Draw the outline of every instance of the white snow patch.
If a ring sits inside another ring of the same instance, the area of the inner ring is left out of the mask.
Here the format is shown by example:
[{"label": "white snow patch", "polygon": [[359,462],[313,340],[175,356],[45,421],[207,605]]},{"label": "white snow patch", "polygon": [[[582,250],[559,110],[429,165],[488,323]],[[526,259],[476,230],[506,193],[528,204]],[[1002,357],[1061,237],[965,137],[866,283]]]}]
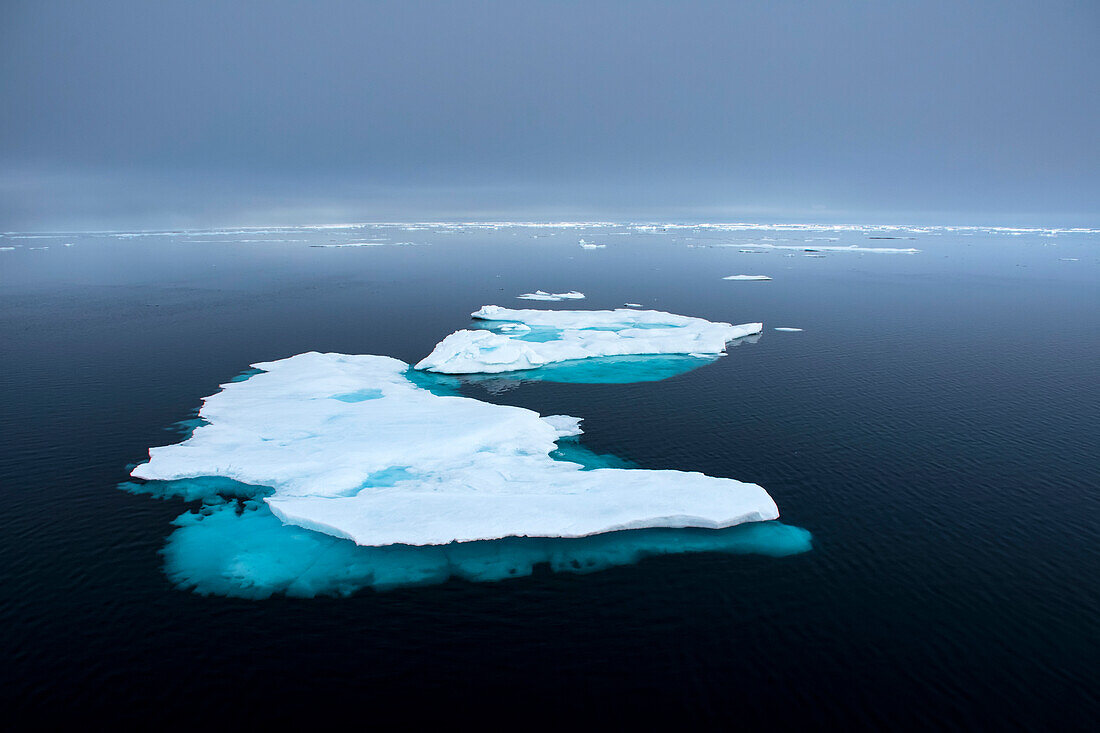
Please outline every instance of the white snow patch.
[{"label": "white snow patch", "polygon": [[[284,522],[367,545],[432,545],[508,537],[580,537],[618,530],[651,527],[723,527],[778,518],[775,501],[758,485],[682,471],[604,468],[585,470],[578,464],[550,459],[559,436],[578,433],[577,419],[559,415],[542,418],[533,411],[455,396],[438,396],[407,381],[407,365],[390,357],[310,353],[252,366],[264,371],[246,380],[223,385],[220,392],[205,399],[199,415],[205,422],[183,443],[150,449],[150,460],[132,470],[134,478],[165,481],[214,475],[274,489],[265,499],[272,512]],[[382,397],[348,402],[338,397],[367,390]]]}]

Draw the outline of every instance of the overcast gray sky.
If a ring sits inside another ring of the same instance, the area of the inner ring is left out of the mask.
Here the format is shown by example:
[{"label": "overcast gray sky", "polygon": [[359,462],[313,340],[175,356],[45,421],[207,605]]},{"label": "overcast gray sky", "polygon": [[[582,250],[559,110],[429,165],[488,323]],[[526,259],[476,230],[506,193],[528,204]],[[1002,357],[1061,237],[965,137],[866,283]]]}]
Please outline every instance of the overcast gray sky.
[{"label": "overcast gray sky", "polygon": [[857,2],[316,2],[65,2],[0,0],[0,229],[42,229],[271,224],[466,217],[900,221],[954,223],[1100,224],[1100,3],[983,1]]}]

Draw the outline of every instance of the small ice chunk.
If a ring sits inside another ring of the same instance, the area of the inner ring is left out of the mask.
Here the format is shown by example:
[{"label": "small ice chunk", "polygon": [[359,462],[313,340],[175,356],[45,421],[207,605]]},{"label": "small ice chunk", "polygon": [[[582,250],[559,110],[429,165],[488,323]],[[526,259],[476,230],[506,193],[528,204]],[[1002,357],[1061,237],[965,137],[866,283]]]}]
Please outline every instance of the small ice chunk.
[{"label": "small ice chunk", "polygon": [[634,308],[639,308],[643,307],[642,304],[634,303],[624,303],[624,306]]},{"label": "small ice chunk", "polygon": [[773,330],[783,332],[800,332],[804,330],[800,328],[788,327],[777,327]]},{"label": "small ice chunk", "polygon": [[739,275],[732,275],[724,277],[723,280],[740,281],[767,281],[773,279],[769,276],[763,275],[748,275],[743,274]]},{"label": "small ice chunk", "polygon": [[566,415],[552,415],[548,416],[544,416],[542,420],[552,426],[557,433],[558,437],[568,437],[581,435],[583,431],[580,427],[581,420],[583,419]]},{"label": "small ice chunk", "polygon": [[606,244],[599,244],[588,242],[583,238],[579,240],[579,244],[582,248],[587,249],[595,249],[606,248]]}]

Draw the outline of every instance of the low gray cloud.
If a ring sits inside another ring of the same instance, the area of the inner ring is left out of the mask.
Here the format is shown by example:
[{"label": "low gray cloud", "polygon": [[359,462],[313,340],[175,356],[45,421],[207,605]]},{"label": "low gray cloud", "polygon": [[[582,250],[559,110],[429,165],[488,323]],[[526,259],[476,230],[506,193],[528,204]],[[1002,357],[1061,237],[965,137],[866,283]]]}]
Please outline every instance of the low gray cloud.
[{"label": "low gray cloud", "polygon": [[856,217],[1037,218],[1049,224],[1094,219],[1100,194],[1100,148],[1095,121],[1100,113],[1100,8],[1093,3],[653,2],[163,2],[6,2],[0,15],[0,228],[252,223],[260,218],[383,219],[473,215],[651,217],[674,216]]}]

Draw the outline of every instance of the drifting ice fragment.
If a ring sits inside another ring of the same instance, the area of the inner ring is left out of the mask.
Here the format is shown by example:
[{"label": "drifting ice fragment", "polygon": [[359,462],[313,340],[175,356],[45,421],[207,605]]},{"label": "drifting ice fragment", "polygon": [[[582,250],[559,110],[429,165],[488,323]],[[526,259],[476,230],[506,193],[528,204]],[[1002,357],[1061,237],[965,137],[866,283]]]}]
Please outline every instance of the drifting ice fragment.
[{"label": "drifting ice fragment", "polygon": [[485,306],[471,315],[476,319],[492,322],[502,321],[526,325],[533,330],[521,334],[497,333],[487,330],[463,330],[453,333],[440,342],[431,353],[416,365],[416,369],[452,374],[495,373],[532,369],[554,363],[600,357],[646,354],[694,354],[715,355],[723,353],[729,341],[761,332],[762,323],[734,325],[656,311],[619,309],[611,311],[541,310],[519,310]]},{"label": "drifting ice fragment", "polygon": [[767,281],[772,279],[771,277],[764,275],[745,275],[733,275],[724,277],[723,280],[740,281]]},{"label": "drifting ice fragment", "polygon": [[801,332],[804,330],[800,328],[788,327],[777,327],[773,330],[783,332]]}]

